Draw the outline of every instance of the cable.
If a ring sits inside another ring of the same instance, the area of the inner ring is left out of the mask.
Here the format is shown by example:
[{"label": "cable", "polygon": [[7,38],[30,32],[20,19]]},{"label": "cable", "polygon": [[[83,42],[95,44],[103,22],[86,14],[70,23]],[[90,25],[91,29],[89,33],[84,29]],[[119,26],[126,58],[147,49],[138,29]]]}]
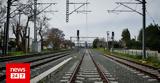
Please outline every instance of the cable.
[{"label": "cable", "polygon": [[[75,3],[74,5],[74,9],[76,9]],[[74,4],[75,2],[75,0],[74,0]]]},{"label": "cable", "polygon": [[[87,32],[86,35],[88,38],[88,13],[86,12],[86,32]],[[87,11],[88,10],[88,6],[86,3],[86,11]],[[88,0],[86,0],[86,2],[87,4]]]},{"label": "cable", "polygon": [[[159,24],[155,22],[154,18],[150,15],[148,11],[146,11],[147,15],[151,18],[149,19],[152,19],[154,25],[155,25]],[[157,29],[160,30],[160,27]]]},{"label": "cable", "polygon": [[112,10],[114,10],[118,9],[121,5],[119,5]]},{"label": "cable", "polygon": [[153,17],[151,16],[147,10],[146,11],[146,12],[149,17],[153,22],[154,25],[156,25],[156,23]]}]

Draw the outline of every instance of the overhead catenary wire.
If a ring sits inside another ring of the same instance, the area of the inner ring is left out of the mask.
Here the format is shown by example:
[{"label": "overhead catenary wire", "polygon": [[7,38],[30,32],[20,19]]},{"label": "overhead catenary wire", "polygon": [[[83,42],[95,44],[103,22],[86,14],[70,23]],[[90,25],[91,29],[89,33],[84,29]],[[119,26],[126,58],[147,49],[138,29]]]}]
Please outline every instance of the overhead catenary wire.
[{"label": "overhead catenary wire", "polygon": [[[79,9],[85,6],[87,6],[85,5],[90,3],[82,2],[78,2],[80,3],[74,2],[76,3],[72,2],[68,1],[70,0],[66,0],[66,23],[70,22],[69,21],[69,16],[72,14],[76,12],[76,13],[80,13],[91,12],[89,11],[84,11],[86,10],[79,11]],[[69,11],[70,9],[70,5],[73,5],[74,8],[74,4],[76,8],[74,9],[73,7],[73,10]]]},{"label": "overhead catenary wire", "polygon": [[[116,12],[118,8],[119,8],[123,5],[120,4],[116,4],[119,5],[114,8],[112,9],[114,10],[108,10],[108,13],[112,13],[110,12],[118,14],[118,12]],[[126,2],[129,3],[133,1],[133,0],[128,1],[130,2]],[[125,12],[129,12],[131,11],[127,11]],[[120,10],[120,12],[121,12],[121,11]]]},{"label": "overhead catenary wire", "polygon": [[154,19],[149,13],[146,9],[146,12],[149,17],[152,21],[155,26],[156,24],[156,23]]},{"label": "overhead catenary wire", "polygon": [[[143,51],[142,57],[143,59],[147,58],[146,53],[145,39],[145,35],[146,21],[146,0],[134,0],[140,3],[131,3],[134,4],[141,4],[142,8],[142,12],[140,12],[131,7],[125,4],[131,4],[127,2],[116,2],[116,3],[121,5],[129,9],[130,10],[139,14],[142,16],[142,28],[143,26],[142,33],[142,51],[143,49],[142,53]],[[113,11],[117,12],[115,11],[120,12],[129,12],[131,11],[121,10],[107,10],[113,12]]]},{"label": "overhead catenary wire", "polygon": [[[34,4],[32,3],[33,4],[28,4],[23,8],[21,8],[24,4],[21,5],[11,12],[10,15],[14,13],[16,11],[22,9],[23,10],[30,5]],[[4,20],[6,17],[6,15],[4,18],[0,19],[0,21]]]},{"label": "overhead catenary wire", "polygon": [[[86,36],[88,37],[88,13],[86,12],[86,33],[87,32]],[[86,3],[86,11],[87,11],[88,10],[88,6]],[[87,4],[88,0],[86,0],[86,2]]]}]

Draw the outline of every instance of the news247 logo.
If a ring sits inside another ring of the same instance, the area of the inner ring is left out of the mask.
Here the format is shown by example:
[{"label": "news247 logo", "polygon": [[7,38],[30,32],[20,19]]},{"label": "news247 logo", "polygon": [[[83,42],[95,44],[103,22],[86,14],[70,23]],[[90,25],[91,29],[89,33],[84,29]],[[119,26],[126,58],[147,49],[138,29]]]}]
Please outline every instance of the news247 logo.
[{"label": "news247 logo", "polygon": [[28,63],[7,63],[6,66],[6,83],[30,83],[30,64]]}]

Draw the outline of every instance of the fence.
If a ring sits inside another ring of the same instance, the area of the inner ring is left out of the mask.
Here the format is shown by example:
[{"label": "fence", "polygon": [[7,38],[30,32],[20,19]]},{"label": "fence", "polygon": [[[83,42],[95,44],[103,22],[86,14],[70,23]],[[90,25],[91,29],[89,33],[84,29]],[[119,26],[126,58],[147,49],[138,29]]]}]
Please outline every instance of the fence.
[{"label": "fence", "polygon": [[[118,49],[115,49],[112,51],[116,52],[126,54],[137,56],[142,56],[143,54],[142,50],[138,50],[130,49],[126,50],[120,49],[122,50]],[[155,51],[147,50],[146,53],[147,58],[148,56],[155,57],[159,58],[160,60],[160,53],[157,52],[159,51]]]}]

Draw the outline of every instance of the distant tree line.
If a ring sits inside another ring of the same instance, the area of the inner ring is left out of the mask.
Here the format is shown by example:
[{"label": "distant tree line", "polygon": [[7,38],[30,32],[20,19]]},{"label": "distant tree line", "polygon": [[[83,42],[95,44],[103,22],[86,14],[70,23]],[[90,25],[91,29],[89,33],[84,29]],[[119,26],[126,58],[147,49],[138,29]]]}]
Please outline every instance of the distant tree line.
[{"label": "distant tree line", "polygon": [[[142,49],[142,28],[140,31],[137,39],[135,38],[133,38],[131,39],[130,31],[128,29],[124,29],[122,32],[121,36],[122,36],[121,40],[117,41],[114,41],[114,48],[118,48],[133,49]],[[160,53],[160,26],[158,24],[152,25],[154,24],[151,24],[147,26],[145,30],[145,41],[146,49],[151,50],[159,51]],[[101,47],[105,47],[105,46],[107,42],[103,41],[105,42],[104,46],[99,46],[100,42],[102,42],[101,40],[97,39],[96,38],[93,42],[93,48]],[[109,47],[110,48],[111,48],[112,42],[113,41],[108,41]]]},{"label": "distant tree line", "polygon": [[[150,24],[145,30],[145,34],[146,48],[152,50],[158,50],[160,53],[160,26],[158,24],[152,25],[154,24]],[[141,29],[138,37],[138,40],[141,44],[142,42],[142,31]]]},{"label": "distant tree line", "polygon": [[72,44],[74,43],[69,40],[65,40],[64,36],[65,36],[62,30],[60,30],[57,28],[51,28],[47,30],[44,36],[44,42],[43,40],[44,44],[42,44],[46,47],[49,47],[47,46],[52,45],[52,49],[57,49],[71,47],[69,46],[74,45]]}]

